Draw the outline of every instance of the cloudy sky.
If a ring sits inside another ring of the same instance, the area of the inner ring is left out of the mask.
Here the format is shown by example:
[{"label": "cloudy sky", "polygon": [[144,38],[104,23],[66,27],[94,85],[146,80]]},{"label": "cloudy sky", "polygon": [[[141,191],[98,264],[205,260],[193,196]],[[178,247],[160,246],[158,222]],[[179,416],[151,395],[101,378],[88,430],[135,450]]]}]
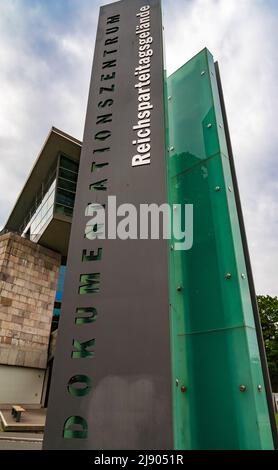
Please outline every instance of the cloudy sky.
[{"label": "cloudy sky", "polygon": [[[278,141],[276,118],[278,107],[278,0],[163,0],[167,69],[170,74],[204,47],[208,47],[220,64],[224,91],[247,231],[257,291],[261,294],[278,295],[278,167],[277,163]],[[98,12],[99,6],[109,2],[98,0],[0,0],[0,227],[3,226],[30,169],[52,124],[82,140],[82,138]]]}]

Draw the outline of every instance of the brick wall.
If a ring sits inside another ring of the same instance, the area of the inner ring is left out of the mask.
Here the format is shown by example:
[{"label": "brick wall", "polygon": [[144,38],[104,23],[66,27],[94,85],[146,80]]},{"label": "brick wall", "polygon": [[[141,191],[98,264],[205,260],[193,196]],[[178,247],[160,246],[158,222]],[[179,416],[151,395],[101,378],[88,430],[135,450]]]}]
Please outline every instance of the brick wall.
[{"label": "brick wall", "polygon": [[9,233],[0,237],[0,364],[40,368],[46,368],[49,337],[60,262],[60,255],[36,244],[17,235]]}]

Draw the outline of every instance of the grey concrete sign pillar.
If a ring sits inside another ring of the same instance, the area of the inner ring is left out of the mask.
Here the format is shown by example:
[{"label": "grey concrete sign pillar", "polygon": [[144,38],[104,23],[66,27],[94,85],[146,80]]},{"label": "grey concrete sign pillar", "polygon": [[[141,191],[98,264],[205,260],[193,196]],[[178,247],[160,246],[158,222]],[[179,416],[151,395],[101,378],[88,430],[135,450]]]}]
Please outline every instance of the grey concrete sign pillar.
[{"label": "grey concrete sign pillar", "polygon": [[100,11],[77,190],[68,258],[68,264],[51,388],[44,443],[44,449],[173,449],[171,401],[171,385],[167,248],[167,240],[118,239],[110,226],[110,238],[102,239],[96,239],[96,233],[100,234],[104,227],[93,223],[95,204],[109,209],[108,196],[116,196],[117,205],[130,202],[139,209],[139,204],[166,203],[166,190],[163,64],[161,9],[160,0],[123,0],[102,7]]}]

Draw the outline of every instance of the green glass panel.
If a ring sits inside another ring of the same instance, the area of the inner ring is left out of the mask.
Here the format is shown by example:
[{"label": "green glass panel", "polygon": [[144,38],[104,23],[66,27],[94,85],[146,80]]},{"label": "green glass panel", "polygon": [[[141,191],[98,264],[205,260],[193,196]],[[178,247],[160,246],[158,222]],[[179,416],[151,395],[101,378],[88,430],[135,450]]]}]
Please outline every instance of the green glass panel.
[{"label": "green glass panel", "polygon": [[71,192],[58,188],[57,191],[56,198],[56,202],[63,205],[71,207],[74,207],[75,194]]},{"label": "green glass panel", "polygon": [[[197,164],[211,157],[220,151],[220,145],[211,85],[207,51],[206,49],[192,59],[171,76],[168,82],[168,89],[169,101],[168,105],[169,121],[176,124],[169,127],[170,152],[170,175],[185,171]],[[227,154],[226,146],[222,149],[222,153]]]},{"label": "green glass panel", "polygon": [[75,193],[76,191],[76,182],[74,182],[67,180],[63,178],[58,178],[58,186],[59,188],[67,190]]},{"label": "green glass panel", "polygon": [[59,170],[59,176],[60,176],[65,179],[76,182],[77,180],[78,174],[68,170],[60,167]]},{"label": "green glass panel", "polygon": [[62,167],[71,171],[78,173],[78,170],[79,166],[78,162],[74,161],[73,160],[62,155],[60,159],[60,167]]},{"label": "green glass panel", "polygon": [[[243,252],[238,265],[234,248],[231,213],[228,208],[227,198],[234,198],[233,193],[226,194],[222,165],[222,161],[227,159],[218,155],[195,167],[190,170],[170,179],[171,191],[171,198],[174,203],[194,204],[194,238],[192,250],[184,251],[173,251],[173,255],[175,267],[173,280],[176,287],[181,286],[183,291],[174,290],[175,302],[179,309],[198,312],[196,315],[191,315],[186,318],[186,325],[187,331],[201,331],[205,329],[240,326],[243,321],[246,325],[254,327],[253,313],[243,257]],[[221,188],[219,192],[214,189]],[[232,277],[227,278],[228,274]],[[244,274],[244,278],[240,275]]]},{"label": "green glass panel", "polygon": [[60,214],[66,215],[67,216],[72,217],[73,213],[73,208],[61,205],[61,204],[56,203],[55,208],[55,213]]},{"label": "green glass panel", "polygon": [[[187,251],[174,251],[174,240],[171,240],[170,265],[171,332],[172,342],[173,398],[175,445],[176,449],[272,449],[273,444],[250,294],[225,136],[213,58],[205,48],[167,80],[166,119],[168,152],[167,163],[169,202],[173,204],[194,204],[193,247]],[[240,385],[247,387],[245,392],[240,392]]]},{"label": "green glass panel", "polygon": [[[183,425],[177,437],[177,448],[210,449],[272,449],[271,433],[264,390],[258,391],[258,385],[264,383],[258,358],[257,342],[255,329],[241,328],[213,331],[208,334],[177,335],[178,350],[186,357],[186,366],[180,373],[178,365],[176,369],[179,385],[176,389],[176,399],[178,407],[185,412]],[[186,387],[186,392],[182,392],[181,383]],[[239,391],[241,386],[247,387],[244,392]]]}]

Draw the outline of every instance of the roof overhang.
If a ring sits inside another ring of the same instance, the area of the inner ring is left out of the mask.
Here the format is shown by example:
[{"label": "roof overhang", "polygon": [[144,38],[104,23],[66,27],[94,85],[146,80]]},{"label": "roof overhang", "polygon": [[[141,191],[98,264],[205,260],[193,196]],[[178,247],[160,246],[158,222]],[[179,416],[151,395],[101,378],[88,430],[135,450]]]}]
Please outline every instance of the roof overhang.
[{"label": "roof overhang", "polygon": [[4,229],[15,231],[18,231],[31,204],[34,196],[40,188],[42,183],[51,167],[54,163],[59,153],[63,153],[78,161],[79,161],[82,146],[82,142],[54,127],[53,126],[49,133],[41,151],[16,202],[6,223]]}]

